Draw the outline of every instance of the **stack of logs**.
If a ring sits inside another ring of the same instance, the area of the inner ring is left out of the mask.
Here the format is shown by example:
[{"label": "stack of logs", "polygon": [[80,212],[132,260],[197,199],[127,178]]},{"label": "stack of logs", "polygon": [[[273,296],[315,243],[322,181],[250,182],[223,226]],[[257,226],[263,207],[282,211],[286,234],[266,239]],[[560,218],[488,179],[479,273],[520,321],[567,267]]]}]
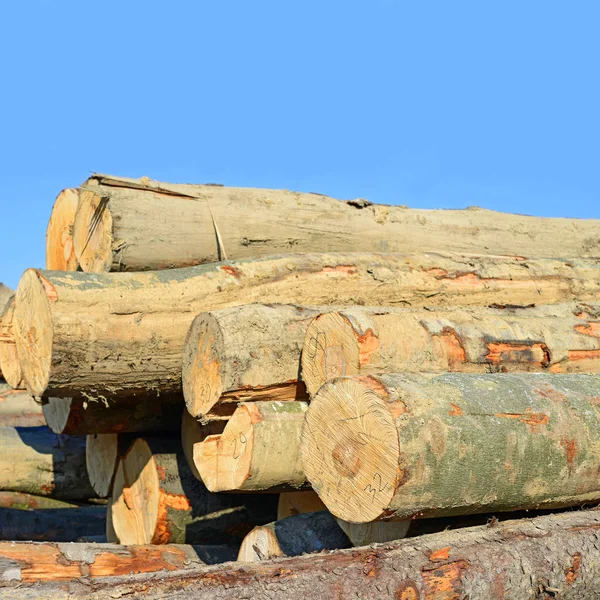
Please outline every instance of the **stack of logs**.
[{"label": "stack of logs", "polygon": [[[267,585],[276,598],[337,597],[366,594],[374,583],[381,598],[597,598],[600,578],[593,554],[599,542],[600,513],[582,510],[600,499],[600,222],[526,217],[483,210],[435,211],[372,204],[362,199],[343,202],[320,195],[208,185],[180,185],[95,175],[78,188],[63,190],[56,200],[47,230],[47,270],[28,269],[3,311],[0,332],[0,367],[7,384],[0,394],[0,538],[7,540],[37,540],[43,543],[0,542],[0,583],[26,599],[34,581],[36,597],[92,594],[80,580],[93,580],[93,591],[158,596],[178,590],[182,598],[211,598],[217,585],[223,598],[249,597]],[[247,566],[215,564],[237,559]]]}]

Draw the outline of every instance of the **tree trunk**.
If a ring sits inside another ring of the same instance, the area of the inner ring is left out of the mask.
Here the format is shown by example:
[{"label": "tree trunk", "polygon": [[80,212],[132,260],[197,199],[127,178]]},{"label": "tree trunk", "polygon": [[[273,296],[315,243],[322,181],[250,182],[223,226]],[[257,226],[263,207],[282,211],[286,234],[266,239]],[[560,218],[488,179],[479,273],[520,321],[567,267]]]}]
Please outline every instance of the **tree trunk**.
[{"label": "tree trunk", "polygon": [[15,298],[13,295],[6,304],[0,320],[0,372],[7,383],[14,389],[25,389],[20,363],[18,358],[12,324],[15,302]]},{"label": "tree trunk", "polygon": [[46,232],[46,268],[51,270],[70,271],[77,271],[79,266],[75,253],[73,241],[73,232],[76,213],[79,201],[79,193],[77,189],[68,188],[59,193],[54,204]]},{"label": "tree trunk", "polygon": [[175,432],[179,430],[184,402],[181,393],[157,395],[148,394],[125,397],[107,397],[103,395],[73,398],[44,398],[42,407],[46,423],[56,433],[74,435],[85,435],[96,433]]},{"label": "tree trunk", "polygon": [[202,313],[195,318],[188,332],[184,346],[182,379],[184,394],[188,411],[194,416],[209,420],[219,416],[210,413],[212,408],[219,409],[217,404],[262,400],[307,400],[306,389],[298,380],[300,368],[300,355],[307,328],[312,318],[319,314],[318,310],[299,306],[252,304],[248,305]]},{"label": "tree trunk", "polygon": [[139,438],[134,443],[119,464],[115,478],[112,497],[112,525],[120,542],[125,544],[206,543],[229,543],[244,536],[253,526],[271,521],[275,514],[276,497],[253,497],[239,495],[211,494],[193,475],[187,465],[179,441],[164,439]]},{"label": "tree trunk", "polygon": [[459,308],[433,311],[400,309],[369,309],[358,307],[322,314],[312,321],[307,331],[302,354],[302,377],[310,394],[315,394],[324,382],[333,377],[375,373],[460,371],[465,372],[505,371],[600,372],[600,305],[585,306],[586,313],[579,305],[562,305],[554,307],[550,315],[547,307],[510,310],[505,309]]},{"label": "tree trunk", "polygon": [[205,424],[201,424],[196,418],[192,416],[184,408],[181,425],[181,439],[183,451],[187,464],[195,477],[200,480],[202,479],[194,463],[194,446],[199,443],[203,442],[208,436],[221,434],[227,422],[224,420],[215,421]]},{"label": "tree trunk", "polygon": [[332,304],[403,305],[425,306],[552,303],[579,300],[592,300],[600,298],[600,265],[595,261],[524,260],[504,257],[451,257],[433,254],[404,256],[405,255],[345,254],[291,255],[149,273],[93,274],[27,270],[19,285],[13,322],[18,352],[27,388],[35,396],[79,397],[83,394],[108,397],[146,395],[152,391],[181,392],[182,355],[185,335],[195,315],[199,312],[257,301],[295,303],[319,306]]},{"label": "tree trunk", "polygon": [[22,390],[14,390],[5,385],[0,384],[0,426],[25,427],[35,427],[45,425],[45,421],[42,411],[42,406],[33,399],[28,393]]},{"label": "tree trunk", "polygon": [[[599,223],[593,220],[539,218],[500,213],[483,209],[451,210],[428,210],[371,204],[363,200],[344,202],[320,195],[276,190],[235,188],[201,185],[181,185],[99,175],[94,175],[79,188],[81,200],[75,221],[74,240],[76,254],[83,269],[96,272],[153,270],[187,266],[226,259],[235,259],[289,252],[343,252],[349,249],[372,252],[401,252],[441,250],[465,253],[490,253],[561,258],[568,257],[600,256]],[[164,215],[169,215],[169,226],[165,228]]]},{"label": "tree trunk", "polygon": [[202,480],[211,492],[234,491],[258,491],[282,488],[299,488],[307,483],[300,461],[300,436],[308,404],[304,402],[261,401],[244,403],[238,407],[220,435],[212,435],[194,446],[194,462]]},{"label": "tree trunk", "polygon": [[279,494],[277,513],[277,520],[300,514],[311,512],[317,512],[326,510],[326,507],[315,492],[311,490],[303,491],[283,492]]},{"label": "tree trunk", "polygon": [[96,496],[87,478],[85,467],[85,438],[62,436],[57,436],[45,427],[0,427],[0,448],[2,449],[0,467],[0,490],[15,491],[70,500],[85,500]]},{"label": "tree trunk", "polygon": [[600,501],[600,483],[596,475],[600,467],[598,444],[600,437],[600,377],[591,375],[503,374],[452,374],[374,375],[334,379],[322,386],[308,409],[302,439],[302,461],[306,476],[329,510],[337,517],[357,523],[383,519],[401,519],[496,511],[569,506]]},{"label": "tree trunk", "polygon": [[35,510],[24,510],[16,508],[0,508],[0,540],[25,541],[73,542],[80,537],[101,535],[105,533],[106,523],[106,506],[80,506],[79,507],[57,508],[47,508]]},{"label": "tree trunk", "polygon": [[157,546],[122,546],[114,544],[56,543],[17,543],[1,542],[0,547],[0,581],[37,582],[65,582],[83,579],[114,578],[135,573],[150,573],[193,570],[206,564],[215,564],[235,559],[235,550],[226,546],[193,546],[179,545]]}]

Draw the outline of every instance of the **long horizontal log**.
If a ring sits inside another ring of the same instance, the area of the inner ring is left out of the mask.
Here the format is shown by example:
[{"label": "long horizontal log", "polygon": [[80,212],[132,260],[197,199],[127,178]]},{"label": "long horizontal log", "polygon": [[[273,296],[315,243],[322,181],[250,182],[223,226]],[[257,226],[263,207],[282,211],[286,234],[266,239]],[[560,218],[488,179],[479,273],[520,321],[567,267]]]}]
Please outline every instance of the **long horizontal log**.
[{"label": "long horizontal log", "polygon": [[230,543],[241,538],[255,526],[270,522],[276,514],[277,497],[222,494],[211,494],[202,483],[196,479],[187,465],[179,440],[152,438],[138,438],[120,461],[114,480],[111,505],[112,526],[119,541],[126,544],[205,543]]},{"label": "long horizontal log", "polygon": [[600,299],[600,262],[593,260],[560,261],[551,259],[523,260],[516,258],[481,256],[461,257],[436,254],[390,255],[349,253],[338,254],[290,255],[146,273],[96,274],[28,270],[21,279],[17,293],[13,327],[23,374],[28,390],[35,396],[79,397],[83,394],[111,397],[147,394],[151,391],[181,392],[181,367],[185,335],[195,315],[201,312],[257,301],[307,304],[316,306],[350,304],[401,306],[426,306],[552,303]]},{"label": "long horizontal log", "polygon": [[15,580],[13,590],[4,589],[5,598],[24,600],[65,600],[74,597],[101,600],[110,592],[113,597],[133,597],[151,600],[168,597],[184,600],[211,600],[217,596],[222,600],[269,597],[302,600],[309,598],[371,598],[379,600],[539,600],[553,598],[564,600],[597,600],[600,584],[600,570],[597,557],[600,540],[600,514],[596,511],[577,511],[561,514],[439,533],[385,544],[312,555],[277,559],[264,563],[199,567],[193,571],[99,579],[95,580],[93,589],[80,580],[29,587]]},{"label": "long horizontal log", "polygon": [[42,406],[31,396],[25,390],[15,390],[4,384],[0,384],[0,426],[27,427],[34,427],[46,425],[42,410]]},{"label": "long horizontal log", "polygon": [[[97,174],[87,180],[79,189],[81,199],[74,226],[75,251],[83,270],[96,272],[152,270],[186,266],[230,258],[237,259],[283,252],[334,252],[355,249],[372,252],[400,252],[441,250],[548,257],[600,257],[599,222],[594,220],[552,219],[500,213],[483,209],[453,210],[424,210],[395,206],[373,205],[363,200],[344,202],[320,195],[265,189],[232,188],[219,186],[169,184],[143,179],[129,179]],[[165,226],[164,215],[169,215],[169,225]]]},{"label": "long horizontal log", "polygon": [[61,191],[55,201],[46,231],[46,268],[51,270],[76,271],[79,266],[75,253],[73,238],[75,217],[79,201],[79,193],[77,189],[68,188]]},{"label": "long horizontal log", "polygon": [[1,450],[0,473],[0,490],[21,492],[70,500],[85,500],[96,496],[87,478],[85,466],[85,438],[64,436],[59,436],[53,433],[46,427],[0,427],[0,446]]},{"label": "long horizontal log", "polygon": [[0,491],[0,508],[10,508],[24,510],[44,509],[53,508],[77,508],[78,504],[67,502],[44,496],[38,496],[22,492],[6,491]]},{"label": "long horizontal log", "polygon": [[0,320],[0,374],[13,389],[24,389],[25,387],[15,342],[12,325],[15,303],[14,294],[7,302],[2,313]]},{"label": "long horizontal log", "polygon": [[483,512],[573,506],[600,500],[600,484],[596,474],[600,468],[600,376],[522,373],[478,374],[449,373],[440,375],[411,374],[371,375],[333,379],[323,385],[309,406],[302,435],[301,455],[306,476],[329,510],[337,517],[355,523],[384,519],[403,519]]},{"label": "long horizontal log", "polygon": [[306,390],[298,379],[302,346],[308,325],[320,312],[316,309],[291,305],[275,305],[252,304],[202,313],[194,319],[187,334],[184,348],[182,380],[187,409],[194,416],[209,420],[219,417],[211,414],[211,409],[222,409],[225,403],[262,400],[307,400]]},{"label": "long horizontal log", "polygon": [[286,488],[300,488],[307,482],[300,461],[300,436],[308,403],[302,402],[259,401],[240,404],[220,435],[209,436],[194,445],[193,456],[194,463],[206,487],[213,492],[236,491],[259,491]]},{"label": "long horizontal log", "polygon": [[572,304],[552,307],[552,312],[546,306],[514,310],[482,308],[456,308],[432,310],[389,309],[356,307],[323,314],[313,320],[307,330],[302,353],[302,377],[310,394],[315,394],[324,382],[334,377],[373,373],[458,371],[463,372],[516,371],[586,372],[600,373],[600,304],[583,307]]}]

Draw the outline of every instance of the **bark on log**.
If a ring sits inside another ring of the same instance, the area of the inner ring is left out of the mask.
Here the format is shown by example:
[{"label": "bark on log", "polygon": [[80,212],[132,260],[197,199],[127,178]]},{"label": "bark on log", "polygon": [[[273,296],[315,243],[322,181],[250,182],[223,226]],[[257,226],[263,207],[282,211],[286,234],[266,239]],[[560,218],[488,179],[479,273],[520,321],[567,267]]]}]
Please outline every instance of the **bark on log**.
[{"label": "bark on log", "polygon": [[55,433],[73,435],[87,435],[93,433],[175,432],[179,430],[184,403],[182,394],[170,394],[152,395],[147,394],[125,397],[107,397],[103,395],[73,398],[44,398],[42,406],[44,416],[47,424]]},{"label": "bark on log", "polygon": [[[92,600],[103,600],[109,592],[114,597],[133,597],[151,600],[168,597],[180,600],[211,600],[217,596],[222,600],[269,597],[302,600],[309,598],[365,598],[381,600],[548,600],[555,597],[564,600],[597,600],[600,583],[600,567],[597,557],[600,540],[600,514],[596,511],[578,511],[528,520],[508,521],[491,526],[476,527],[424,536],[381,545],[349,549],[315,555],[276,559],[266,563],[199,567],[193,571],[95,579],[93,588],[76,578],[67,583],[27,586],[20,580],[19,568],[4,567],[3,579],[15,587],[2,589],[6,598],[25,600],[70,600],[74,595]],[[127,549],[133,553],[137,547]]]},{"label": "bark on log", "polygon": [[205,424],[201,424],[196,418],[192,416],[184,408],[181,425],[181,439],[183,451],[188,465],[196,479],[203,480],[194,463],[194,445],[203,442],[209,435],[217,435],[222,433],[227,421],[223,420],[215,421]]},{"label": "bark on log", "polygon": [[306,476],[327,507],[335,516],[351,522],[365,522],[381,519],[401,519],[496,511],[571,506],[600,500],[600,484],[596,474],[600,468],[600,377],[594,375],[522,374],[371,375],[335,379],[323,385],[309,406],[302,435],[302,461]]},{"label": "bark on log", "polygon": [[5,384],[0,384],[0,426],[27,427],[45,426],[45,421],[40,404],[24,390],[14,390]]},{"label": "bark on log", "polygon": [[350,253],[269,257],[230,264],[216,264],[176,270],[121,274],[92,274],[27,270],[19,284],[13,321],[18,353],[27,389],[35,396],[79,397],[82,393],[111,397],[152,391],[181,392],[181,369],[184,339],[195,315],[201,312],[255,301],[297,303],[318,306],[337,304],[440,306],[452,304],[468,305],[552,303],[600,298],[600,262],[591,260],[561,261],[545,259],[527,261],[503,257],[453,257],[436,254],[402,255],[382,255]]},{"label": "bark on log", "polygon": [[77,271],[79,266],[75,253],[73,242],[73,232],[76,213],[79,201],[79,193],[77,189],[67,188],[60,192],[55,201],[49,221],[46,233],[46,268],[51,270],[72,271]]},{"label": "bark on log", "polygon": [[277,520],[300,514],[323,511],[326,507],[315,492],[311,490],[304,491],[282,492],[279,496],[277,511]]},{"label": "bark on log", "polygon": [[308,400],[304,384],[298,381],[300,366],[300,355],[307,328],[312,318],[317,316],[320,311],[310,308],[291,305],[275,305],[252,304],[248,305],[202,313],[195,318],[187,334],[184,347],[182,380],[184,395],[188,411],[194,416],[210,421],[224,414],[228,418],[226,403],[263,400]]},{"label": "bark on log", "polygon": [[79,505],[43,496],[38,496],[26,493],[9,491],[0,491],[0,508],[11,508],[23,510],[45,509],[52,508],[75,508]]},{"label": "bark on log", "polygon": [[235,560],[236,553],[234,549],[227,546],[200,546],[182,545],[154,546],[125,546],[113,544],[63,543],[17,543],[1,542],[0,547],[0,581],[14,581],[23,583],[44,582],[66,582],[85,578],[91,580],[116,577],[138,573],[150,573],[194,570],[201,566]]},{"label": "bark on log", "polygon": [[[594,220],[554,219],[505,214],[486,210],[421,210],[395,206],[373,205],[363,200],[344,202],[320,195],[277,190],[234,188],[200,185],[181,185],[95,174],[79,188],[81,199],[75,222],[74,241],[77,258],[85,271],[135,271],[180,267],[225,259],[235,259],[286,252],[343,252],[352,249],[373,252],[399,252],[443,250],[465,253],[495,253],[526,256],[555,257],[600,257],[600,223]],[[164,214],[169,214],[169,228],[164,225]]]},{"label": "bark on log", "polygon": [[195,478],[187,466],[179,441],[164,439],[138,438],[131,447],[119,464],[115,478],[112,497],[112,525],[120,542],[125,544],[201,543],[231,543],[236,539],[241,539],[253,526],[272,521],[276,511],[276,496],[251,497],[244,495],[211,494],[200,481]]},{"label": "bark on log", "polygon": [[302,377],[310,394],[315,394],[324,382],[335,377],[374,373],[459,371],[464,372],[517,371],[584,372],[600,373],[600,304],[584,308],[578,305],[560,305],[550,315],[547,308],[528,308],[510,312],[504,309],[458,308],[436,311],[368,308],[356,307],[320,315],[311,322],[306,335],[302,355]]},{"label": "bark on log", "polygon": [[14,309],[15,298],[13,295],[7,302],[0,320],[0,373],[7,383],[14,389],[25,389],[21,368],[17,353],[12,324]]},{"label": "bark on log", "polygon": [[308,404],[304,402],[261,401],[244,403],[238,407],[220,435],[211,435],[201,442],[195,444],[193,454],[194,462],[204,484],[211,492],[238,491],[260,491],[284,488],[298,488],[307,484],[300,460],[300,436]]},{"label": "bark on log", "polygon": [[47,508],[35,510],[24,510],[17,508],[0,508],[0,540],[25,541],[73,542],[78,538],[84,536],[97,536],[105,534],[106,522],[106,506],[79,506],[64,508]]},{"label": "bark on log", "polygon": [[0,427],[0,448],[2,448],[2,459],[0,463],[0,490],[15,491],[70,500],[85,500],[96,496],[87,478],[85,466],[85,438],[62,436],[55,435],[45,427]]}]

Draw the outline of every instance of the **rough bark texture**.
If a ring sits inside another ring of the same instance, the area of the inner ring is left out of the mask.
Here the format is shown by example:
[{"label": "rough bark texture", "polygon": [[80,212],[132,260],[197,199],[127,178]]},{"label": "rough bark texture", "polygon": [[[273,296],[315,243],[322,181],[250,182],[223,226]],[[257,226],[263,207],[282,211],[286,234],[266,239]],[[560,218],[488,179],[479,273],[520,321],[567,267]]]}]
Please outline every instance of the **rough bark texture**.
[{"label": "rough bark texture", "polygon": [[77,189],[68,188],[61,191],[55,201],[46,231],[46,268],[55,270],[72,271],[78,271],[79,265],[75,253],[73,241],[73,234],[75,217],[79,201],[79,194]]},{"label": "rough bark texture", "polygon": [[76,581],[82,579],[91,580],[123,576],[138,573],[149,573],[193,570],[206,564],[215,564],[235,559],[235,549],[225,546],[192,546],[180,545],[158,546],[122,546],[114,544],[97,544],[17,543],[1,542],[0,547],[0,582],[11,582],[20,583]]},{"label": "rough bark texture", "polygon": [[366,522],[378,519],[399,519],[576,505],[600,500],[600,484],[597,475],[600,469],[600,377],[594,375],[502,374],[450,374],[377,375],[338,378],[324,384],[309,407],[302,436],[302,461],[306,476],[327,507],[335,516],[351,522]]},{"label": "rough bark texture", "polygon": [[593,260],[562,261],[546,259],[535,260],[501,257],[464,257],[435,254],[389,255],[351,253],[347,254],[291,255],[147,273],[108,274],[71,273],[28,270],[19,285],[13,322],[18,352],[27,386],[33,395],[76,397],[84,393],[97,397],[148,393],[154,390],[180,392],[182,355],[185,335],[195,315],[203,311],[258,301],[296,303],[316,306],[357,304],[399,306],[424,306],[553,303],[580,300],[597,300],[600,296],[600,262]]},{"label": "rough bark texture", "polygon": [[[75,222],[74,240],[77,257],[85,271],[133,271],[179,267],[226,259],[235,259],[285,252],[332,252],[353,249],[375,252],[397,252],[447,250],[465,253],[494,253],[526,256],[561,257],[600,256],[600,223],[594,220],[552,219],[506,214],[480,209],[456,210],[424,210],[395,206],[371,205],[363,200],[344,202],[320,195],[277,190],[233,188],[202,185],[181,185],[155,182],[148,179],[129,179],[96,174],[79,188],[81,199]],[[164,215],[170,215],[167,227]]]},{"label": "rough bark texture", "polygon": [[85,435],[96,433],[175,432],[179,430],[184,403],[182,394],[164,394],[158,395],[147,394],[124,397],[107,397],[103,395],[73,398],[45,398],[42,405],[44,416],[49,427],[56,433],[75,435]]},{"label": "rough bark texture", "polygon": [[0,490],[16,491],[63,499],[84,500],[94,497],[95,494],[87,478],[85,466],[85,438],[54,435],[47,427],[0,427],[0,448],[2,448],[0,466]]},{"label": "rough bark texture", "polygon": [[45,421],[40,404],[26,392],[22,390],[14,390],[5,384],[0,384],[0,426],[27,427],[45,426]]},{"label": "rough bark texture", "polygon": [[238,556],[238,560],[244,562],[261,562],[274,557],[292,556],[350,547],[352,544],[346,535],[329,512],[322,512],[307,513],[291,517],[254,528],[243,540]]},{"label": "rough bark texture", "polygon": [[15,298],[14,294],[7,302],[0,318],[0,376],[14,389],[24,389],[25,387],[19,360],[18,359],[12,324]]},{"label": "rough bark texture", "polygon": [[505,371],[600,372],[600,304],[588,305],[559,305],[551,311],[546,307],[521,309],[455,308],[435,311],[354,307],[321,315],[312,321],[308,329],[302,354],[302,377],[310,393],[314,394],[325,381],[334,377],[373,373],[458,371],[465,372]]},{"label": "rough bark texture", "polygon": [[79,506],[78,507],[56,508],[48,508],[32,510],[24,510],[17,508],[0,508],[0,540],[72,542],[83,536],[97,536],[104,535],[106,526],[106,506]]},{"label": "rough bark texture", "polygon": [[4,598],[64,600],[75,594],[79,598],[104,599],[109,592],[114,597],[133,597],[151,600],[168,597],[174,600],[238,600],[242,598],[284,598],[288,600],[305,600],[309,598],[360,598],[366,600],[509,600],[597,600],[600,587],[600,566],[597,557],[600,540],[600,514],[595,511],[579,511],[529,520],[507,521],[499,524],[434,534],[386,544],[299,557],[275,559],[266,563],[207,567],[196,570],[150,577],[142,575],[119,578],[96,579],[92,588],[84,581],[72,579],[68,584],[29,587],[4,576],[5,585],[19,587],[3,589]]},{"label": "rough bark texture", "polygon": [[276,497],[215,494],[208,492],[202,483],[195,478],[188,467],[178,440],[140,438],[133,444],[119,464],[115,478],[112,497],[112,525],[120,542],[125,544],[136,543],[229,543],[244,536],[253,526],[271,521],[276,513]]},{"label": "rough bark texture", "polygon": [[300,356],[307,328],[312,318],[319,314],[318,310],[300,306],[252,304],[248,305],[202,313],[195,318],[187,334],[184,348],[182,378],[184,395],[188,411],[194,416],[211,420],[210,411],[219,403],[264,400],[307,400],[306,391],[303,384],[298,381],[300,366]]},{"label": "rough bark texture", "polygon": [[238,407],[220,435],[212,435],[194,446],[194,462],[202,480],[210,491],[216,492],[231,491],[259,491],[280,488],[299,488],[306,484],[306,480],[300,460],[300,436],[308,404],[304,402],[261,401],[244,403]]}]

